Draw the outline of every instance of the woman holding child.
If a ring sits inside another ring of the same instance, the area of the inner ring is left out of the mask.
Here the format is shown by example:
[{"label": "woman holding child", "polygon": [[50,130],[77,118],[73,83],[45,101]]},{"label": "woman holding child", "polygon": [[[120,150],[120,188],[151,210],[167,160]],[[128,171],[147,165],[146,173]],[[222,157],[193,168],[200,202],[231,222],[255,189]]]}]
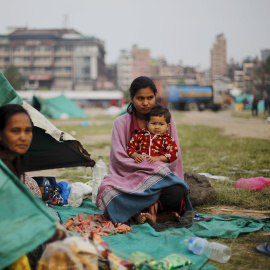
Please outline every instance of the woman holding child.
[{"label": "woman holding child", "polygon": [[[163,155],[155,159],[147,157],[137,161],[128,155],[127,148],[131,138],[142,130],[148,127],[147,117],[156,103],[156,98],[157,90],[152,80],[147,77],[142,76],[135,79],[130,86],[130,92],[131,102],[128,107],[127,113],[117,118],[114,122],[112,133],[112,140],[110,155],[110,175],[105,177],[99,189],[97,200],[97,205],[114,223],[121,222],[127,222],[130,218],[135,217],[137,223],[142,223],[149,222],[152,226],[157,222],[172,220],[176,220],[179,227],[188,227],[192,225],[193,219],[193,214],[192,207],[187,195],[189,188],[184,180],[181,155],[175,123],[172,118],[168,124],[166,130],[176,142],[178,153],[173,160]],[[184,213],[186,216],[186,220],[180,218]]]}]

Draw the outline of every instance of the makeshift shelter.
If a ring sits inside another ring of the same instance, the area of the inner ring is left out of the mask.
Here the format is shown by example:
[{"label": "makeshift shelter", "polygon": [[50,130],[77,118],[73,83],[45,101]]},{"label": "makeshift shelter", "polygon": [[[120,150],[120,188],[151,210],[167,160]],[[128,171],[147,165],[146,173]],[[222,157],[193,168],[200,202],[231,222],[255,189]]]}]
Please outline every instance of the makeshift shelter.
[{"label": "makeshift shelter", "polygon": [[62,94],[58,96],[53,98],[49,98],[44,100],[34,95],[31,104],[34,108],[38,110],[43,115],[48,118],[52,118],[56,119],[63,118],[70,118],[74,117],[81,118],[86,116],[85,112],[74,102]]},{"label": "makeshift shelter", "polygon": [[28,171],[42,170],[58,168],[82,166],[89,166],[93,167],[95,163],[90,157],[90,155],[83,147],[80,142],[67,133],[64,132],[58,129],[47,119],[39,112],[30,105],[23,101],[0,71],[0,106],[7,104],[18,104],[23,106],[27,110],[30,115],[34,125],[33,132],[33,139],[26,156],[27,161],[25,170]]},{"label": "makeshift shelter", "polygon": [[[253,95],[249,94],[242,94],[234,97],[235,99],[235,103],[238,104],[248,104],[245,106],[243,106],[242,110],[251,110],[252,108]],[[258,111],[263,112],[264,110],[264,101],[262,100],[261,99],[258,103]]]},{"label": "makeshift shelter", "polygon": [[2,269],[18,259],[23,255],[33,250],[37,247],[42,244],[53,236],[56,230],[55,222],[57,221],[56,217],[40,199],[32,194],[32,192],[23,184],[19,180],[6,166],[0,159],[0,182],[1,204],[1,208],[0,213],[1,217],[0,228],[1,234],[0,257],[0,269]]},{"label": "makeshift shelter", "polygon": [[238,103],[242,102],[246,102],[250,104],[252,103],[252,95],[250,94],[243,94],[235,96],[235,102]]}]

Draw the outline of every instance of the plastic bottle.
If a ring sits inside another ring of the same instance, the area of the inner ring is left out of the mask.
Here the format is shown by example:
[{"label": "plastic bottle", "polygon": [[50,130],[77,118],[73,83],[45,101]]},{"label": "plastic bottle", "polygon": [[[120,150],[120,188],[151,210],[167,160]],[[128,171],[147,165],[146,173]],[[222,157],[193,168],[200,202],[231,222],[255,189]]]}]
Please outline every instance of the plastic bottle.
[{"label": "plastic bottle", "polygon": [[199,255],[204,255],[208,257],[210,259],[216,261],[220,263],[224,263],[228,262],[231,256],[231,250],[228,246],[214,242],[209,242],[205,239],[198,237],[190,237],[192,238],[185,239],[185,244],[188,248],[190,252]]},{"label": "plastic bottle", "polygon": [[74,184],[71,184],[70,192],[68,198],[68,205],[74,207],[79,207],[82,203],[83,199],[83,195],[84,193],[82,187]]},{"label": "plastic bottle", "polygon": [[104,176],[108,174],[108,172],[107,165],[104,163],[103,158],[104,157],[100,156],[99,155],[98,160],[95,165],[93,171],[93,181],[92,200],[95,204],[96,203],[97,193],[98,193],[98,189],[100,185],[103,180]]}]

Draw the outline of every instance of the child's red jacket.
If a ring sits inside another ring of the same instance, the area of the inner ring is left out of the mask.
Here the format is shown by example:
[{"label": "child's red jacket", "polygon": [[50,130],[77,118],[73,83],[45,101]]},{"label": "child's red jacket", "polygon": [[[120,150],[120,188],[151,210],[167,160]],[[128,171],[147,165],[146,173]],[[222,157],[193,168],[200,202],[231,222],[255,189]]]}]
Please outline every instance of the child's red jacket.
[{"label": "child's red jacket", "polygon": [[146,129],[141,129],[137,134],[133,135],[128,144],[127,148],[127,152],[130,157],[135,151],[139,154],[149,155],[154,157],[163,155],[168,158],[169,162],[173,162],[177,157],[178,149],[177,145],[173,138],[172,139],[170,135],[167,131],[165,134],[161,135],[157,134],[155,135],[151,135],[149,131]]}]

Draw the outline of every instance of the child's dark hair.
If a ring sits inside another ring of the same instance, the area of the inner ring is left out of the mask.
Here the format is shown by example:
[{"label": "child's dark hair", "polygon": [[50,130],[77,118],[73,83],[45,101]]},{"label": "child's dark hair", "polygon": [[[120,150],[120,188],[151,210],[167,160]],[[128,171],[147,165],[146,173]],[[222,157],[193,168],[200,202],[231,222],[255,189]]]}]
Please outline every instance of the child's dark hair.
[{"label": "child's dark hair", "polygon": [[154,106],[150,112],[147,116],[147,121],[149,122],[151,117],[154,116],[160,116],[158,117],[164,116],[166,120],[166,123],[169,124],[171,119],[171,114],[168,109],[168,108],[165,107],[159,104],[158,104],[154,105]]}]

